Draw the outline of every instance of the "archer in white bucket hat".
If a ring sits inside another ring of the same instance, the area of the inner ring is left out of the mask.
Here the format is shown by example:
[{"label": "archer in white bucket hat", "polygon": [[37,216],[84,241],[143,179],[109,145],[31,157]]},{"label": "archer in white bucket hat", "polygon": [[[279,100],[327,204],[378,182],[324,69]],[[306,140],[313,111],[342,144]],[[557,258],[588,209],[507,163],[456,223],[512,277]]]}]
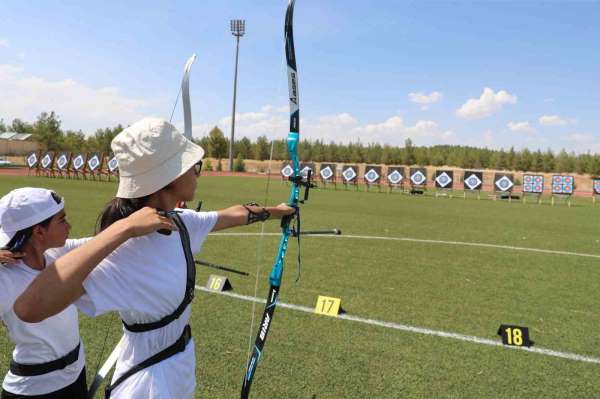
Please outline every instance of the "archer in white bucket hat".
[{"label": "archer in white bucket hat", "polygon": [[125,129],[113,139],[111,146],[119,165],[119,186],[116,197],[123,198],[138,198],[146,196],[155,192],[166,186],[201,161],[205,153],[203,149],[186,138],[170,123],[164,120],[156,118],[144,118]]},{"label": "archer in white bucket hat", "polygon": [[[178,204],[193,200],[201,167],[204,150],[187,139],[168,122],[154,118],[145,118],[129,127],[114,138],[111,146],[119,162],[120,180],[116,197],[110,201],[99,219],[100,236],[125,219],[151,207],[169,217],[178,228],[172,234],[160,231],[118,242],[111,241],[102,251],[109,255],[98,264],[90,252],[98,248],[82,245],[80,253],[70,253],[55,262],[61,273],[41,273],[40,281],[23,295],[17,311],[26,320],[38,321],[56,313],[60,308],[57,303],[76,300],[80,310],[93,317],[112,311],[118,311],[123,322],[125,338],[122,343],[112,382],[105,393],[105,397],[134,399],[195,398],[195,351],[189,325],[195,280],[194,253],[198,252],[210,232],[293,214],[295,209],[284,204],[274,207],[262,207],[255,204],[237,205],[217,211],[203,212],[177,208]],[[30,314],[25,313],[34,298],[40,299],[44,306],[39,306]],[[52,293],[42,290],[43,285],[57,288]]]}]

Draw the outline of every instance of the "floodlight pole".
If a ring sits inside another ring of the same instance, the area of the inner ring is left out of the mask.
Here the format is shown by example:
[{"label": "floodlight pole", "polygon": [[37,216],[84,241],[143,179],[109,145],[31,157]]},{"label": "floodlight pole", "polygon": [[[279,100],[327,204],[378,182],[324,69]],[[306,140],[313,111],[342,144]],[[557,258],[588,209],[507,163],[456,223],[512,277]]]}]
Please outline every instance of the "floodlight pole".
[{"label": "floodlight pole", "polygon": [[232,115],[231,132],[229,148],[229,171],[232,172],[233,170],[233,152],[234,142],[235,120],[236,105],[237,83],[238,67],[239,45],[240,38],[245,34],[245,20],[230,20],[230,26],[232,35],[236,37],[236,53],[235,62],[234,85],[233,98]]}]

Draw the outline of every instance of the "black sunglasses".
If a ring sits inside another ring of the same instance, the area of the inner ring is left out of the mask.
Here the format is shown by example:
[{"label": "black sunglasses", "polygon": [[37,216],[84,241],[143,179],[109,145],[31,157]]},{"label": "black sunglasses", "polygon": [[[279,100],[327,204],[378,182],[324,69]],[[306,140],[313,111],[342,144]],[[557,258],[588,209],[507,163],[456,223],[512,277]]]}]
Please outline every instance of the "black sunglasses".
[{"label": "black sunglasses", "polygon": [[202,166],[203,164],[201,160],[194,165],[194,172],[196,176],[200,176],[201,170],[202,170]]}]

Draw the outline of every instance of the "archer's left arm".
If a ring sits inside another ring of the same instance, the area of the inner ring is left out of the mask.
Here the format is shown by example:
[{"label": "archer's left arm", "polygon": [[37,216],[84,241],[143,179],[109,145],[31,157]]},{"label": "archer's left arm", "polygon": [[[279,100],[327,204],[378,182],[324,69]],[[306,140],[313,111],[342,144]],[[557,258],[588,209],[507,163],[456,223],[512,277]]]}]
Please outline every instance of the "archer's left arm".
[{"label": "archer's left arm", "polygon": [[217,211],[218,215],[218,219],[212,231],[216,231],[249,224],[270,219],[280,219],[285,216],[295,214],[295,209],[283,203],[275,207],[262,207],[256,204],[237,205],[221,210]]}]

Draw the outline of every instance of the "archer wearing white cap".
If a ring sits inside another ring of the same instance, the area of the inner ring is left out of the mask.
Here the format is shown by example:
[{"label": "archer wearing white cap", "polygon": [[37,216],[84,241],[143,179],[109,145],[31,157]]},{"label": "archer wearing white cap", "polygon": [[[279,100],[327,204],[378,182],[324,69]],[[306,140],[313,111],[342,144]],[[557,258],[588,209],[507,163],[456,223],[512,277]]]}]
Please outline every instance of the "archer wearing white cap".
[{"label": "archer wearing white cap", "polygon": [[[43,273],[17,301],[14,311],[24,320],[35,322],[57,313],[74,301],[88,315],[95,316],[111,311],[118,311],[124,326],[124,335],[111,386],[107,387],[106,397],[134,399],[165,398],[183,399],[195,397],[195,352],[189,324],[195,281],[193,253],[199,251],[209,232],[293,214],[296,210],[284,204],[266,208],[251,204],[234,206],[220,211],[202,212],[175,208],[179,202],[193,200],[204,150],[184,137],[170,123],[160,119],[146,118],[132,125],[115,137],[111,145],[119,163],[120,177],[117,195],[107,206],[100,218],[100,230],[110,228],[124,217],[145,206],[158,209],[170,216],[178,230],[171,234],[151,233],[124,242],[91,241],[57,260],[53,270]],[[40,301],[44,306],[32,307],[30,303]],[[105,259],[95,266],[105,254]]]},{"label": "archer wearing white cap", "polygon": [[44,268],[62,254],[79,245],[86,240],[67,240],[71,226],[66,219],[63,200],[52,191],[39,188],[21,188],[12,191],[0,199],[0,250],[5,265],[0,266],[0,315],[9,332],[10,339],[15,345],[9,370],[4,378],[1,395],[2,399],[31,397],[48,398],[85,398],[86,389],[84,348],[80,342],[77,309],[71,305],[56,315],[36,324],[23,323],[12,310],[15,300]]},{"label": "archer wearing white cap", "polygon": [[[80,342],[77,309],[72,305],[39,323],[26,323],[17,317],[13,309],[14,301],[44,269],[62,255],[83,244],[90,239],[67,239],[71,228],[66,218],[63,199],[48,189],[26,187],[13,190],[0,199],[0,260],[3,264],[0,268],[0,316],[7,328],[11,340],[15,345],[9,370],[3,381],[1,399],[25,398],[48,399],[83,399],[87,397],[84,349]],[[166,227],[163,223],[158,228]]]}]

